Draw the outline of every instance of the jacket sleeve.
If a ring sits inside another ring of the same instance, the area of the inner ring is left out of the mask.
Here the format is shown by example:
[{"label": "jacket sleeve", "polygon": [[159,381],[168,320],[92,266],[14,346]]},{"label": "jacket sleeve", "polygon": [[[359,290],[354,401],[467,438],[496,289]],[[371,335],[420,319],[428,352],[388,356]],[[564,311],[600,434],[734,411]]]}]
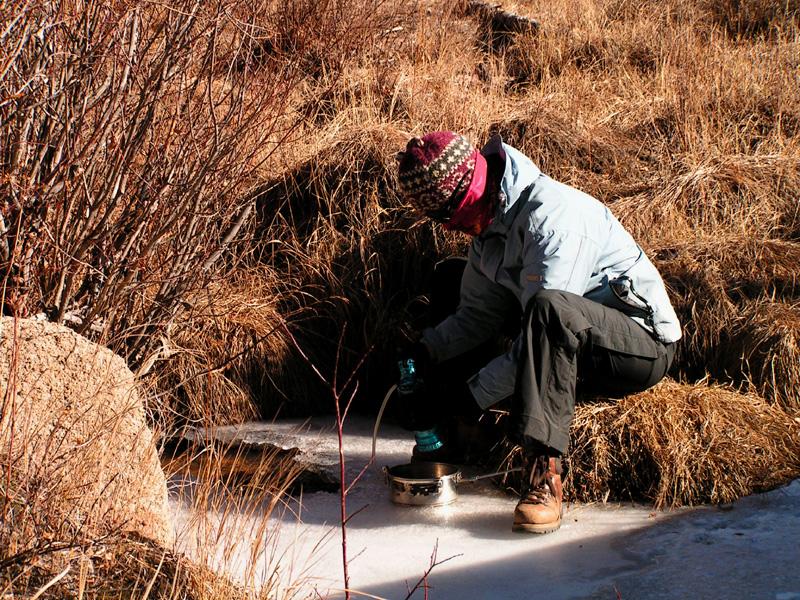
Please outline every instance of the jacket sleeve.
[{"label": "jacket sleeve", "polygon": [[470,248],[467,264],[461,282],[459,306],[455,313],[447,318],[434,328],[426,328],[423,332],[422,341],[436,352],[437,358],[440,362],[459,355],[470,350],[496,335],[501,330],[507,315],[514,313],[518,301],[511,291],[492,281],[484,274],[479,266],[482,259],[480,246],[474,243]]}]

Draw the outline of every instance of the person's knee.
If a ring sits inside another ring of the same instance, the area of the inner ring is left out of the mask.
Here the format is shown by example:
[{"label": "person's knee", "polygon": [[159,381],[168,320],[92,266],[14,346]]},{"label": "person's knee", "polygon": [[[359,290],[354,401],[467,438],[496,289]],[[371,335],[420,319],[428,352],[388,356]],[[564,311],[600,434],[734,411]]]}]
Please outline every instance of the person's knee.
[{"label": "person's knee", "polygon": [[554,316],[560,315],[568,305],[568,301],[564,291],[548,289],[543,289],[536,292],[529,301],[527,307],[527,312],[533,321],[544,324],[552,320]]},{"label": "person's knee", "polygon": [[554,341],[571,346],[581,342],[575,337],[591,328],[591,323],[586,317],[582,310],[585,306],[586,300],[574,294],[565,291],[548,289],[539,291],[529,300],[524,326],[529,331],[539,332]]}]

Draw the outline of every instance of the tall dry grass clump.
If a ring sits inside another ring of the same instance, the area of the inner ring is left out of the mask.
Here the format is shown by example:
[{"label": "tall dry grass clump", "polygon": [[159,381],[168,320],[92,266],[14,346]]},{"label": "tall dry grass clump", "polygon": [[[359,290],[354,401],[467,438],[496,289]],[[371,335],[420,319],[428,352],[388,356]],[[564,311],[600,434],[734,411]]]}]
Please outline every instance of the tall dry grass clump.
[{"label": "tall dry grass clump", "polygon": [[293,315],[282,310],[277,291],[280,284],[267,269],[250,269],[234,268],[223,278],[212,282],[187,313],[179,333],[172,337],[167,350],[169,358],[156,368],[154,376],[145,380],[159,410],[155,412],[162,430],[173,432],[184,427],[223,425],[243,422],[257,418],[260,399],[265,390],[284,389],[282,371],[275,366],[286,360],[289,344],[283,331],[283,323],[293,319]]},{"label": "tall dry grass clump", "polygon": [[597,399],[579,406],[573,423],[568,477],[566,483],[572,497],[582,500],[603,501],[610,496],[616,498],[649,499],[659,508],[706,503],[726,503],[749,494],[774,488],[797,476],[800,465],[800,421],[793,419],[779,407],[751,394],[743,394],[732,388],[709,385],[703,382],[686,386],[666,380],[649,391],[612,401]]},{"label": "tall dry grass clump", "polygon": [[[372,379],[384,384],[395,373],[386,371],[393,366],[383,359],[387,351],[393,352],[411,337],[409,321],[424,315],[426,282],[438,257],[451,252],[455,242],[419,223],[403,207],[396,193],[392,174],[395,150],[404,137],[393,129],[377,128],[341,133],[334,142],[272,183],[259,198],[259,264],[281,275],[275,277],[276,289],[285,300],[283,309],[304,315],[291,323],[294,336],[313,364],[320,365],[326,377],[333,377],[332,356],[338,355],[340,373],[348,374],[376,347],[382,360],[370,360],[361,379],[364,394],[385,394],[385,388],[368,384]],[[287,387],[296,391],[308,387],[308,360],[294,352],[284,381],[293,376],[298,385]],[[304,395],[295,393],[292,406],[280,409],[313,411],[320,401],[309,398],[303,407]]]},{"label": "tall dry grass clump", "polygon": [[679,348],[679,360],[687,377],[699,377],[712,372],[718,379],[752,387],[770,400],[779,402],[791,411],[798,409],[797,353],[796,346],[798,307],[796,274],[800,257],[800,246],[794,242],[775,239],[765,240],[735,234],[688,241],[658,251],[654,257],[665,279],[675,292],[675,306],[684,324],[684,337]]},{"label": "tall dry grass clump", "polygon": [[[686,331],[672,374],[683,382],[661,397],[667,409],[674,395],[675,411],[700,380],[734,385],[743,392],[742,402],[707,406],[708,412],[748,411],[745,427],[761,428],[762,419],[793,421],[796,412],[794,336],[798,299],[791,262],[797,250],[800,159],[797,133],[800,111],[797,58],[800,47],[797,7],[789,2],[780,9],[718,2],[533,2],[504,4],[502,8],[537,22],[537,28],[523,33],[500,31],[466,3],[409,5],[393,14],[394,26],[368,60],[347,72],[324,98],[324,111],[316,112],[317,145],[309,144],[267,196],[274,207],[280,198],[290,199],[282,209],[265,212],[268,228],[260,257],[286,281],[303,281],[306,306],[315,307],[313,320],[297,323],[298,338],[315,353],[316,362],[333,364],[340,325],[357,326],[345,343],[354,363],[369,350],[362,377],[365,408],[374,407],[394,380],[395,341],[415,328],[433,262],[465,251],[467,239],[443,233],[405,213],[394,189],[392,154],[402,149],[408,137],[436,129],[458,129],[479,146],[495,132],[533,158],[545,172],[605,201],[662,270]],[[606,492],[648,496],[666,504],[701,501],[747,492],[750,480],[764,477],[764,469],[752,463],[720,492],[708,493],[697,461],[689,463],[694,482],[675,486],[678,475],[661,464],[621,486],[603,478],[598,485]],[[627,465],[626,439],[609,437],[611,462]],[[785,456],[786,465],[769,485],[797,474],[797,462]],[[399,247],[407,264],[422,267],[417,272],[393,267]],[[597,488],[578,487],[575,497],[596,498]],[[705,427],[723,427],[725,421],[711,414]],[[722,471],[729,454],[710,455]],[[766,453],[767,438],[759,437],[751,445]],[[299,358],[288,354],[290,369],[303,369]],[[654,428],[656,423],[640,421],[630,427]],[[736,392],[723,387],[725,398],[739,399]],[[667,445],[684,443],[679,437],[667,437]],[[293,386],[296,396],[316,396]]]},{"label": "tall dry grass clump", "polygon": [[[303,589],[303,572],[290,581],[281,570],[274,549],[276,531],[267,527],[271,517],[278,517],[285,510],[283,499],[299,474],[299,467],[290,454],[273,448],[254,455],[239,448],[209,442],[190,445],[164,455],[165,472],[182,491],[175,499],[181,545],[174,548],[166,548],[144,537],[119,529],[112,529],[99,538],[53,536],[34,547],[20,552],[10,545],[0,547],[0,587],[7,596],[25,598],[80,598],[88,600],[114,598],[160,598],[166,600],[253,600],[296,597],[297,590]],[[49,519],[48,514],[30,514],[31,518]],[[45,505],[32,510],[46,510]]]},{"label": "tall dry grass clump", "polygon": [[[800,467],[800,418],[793,416],[779,406],[753,394],[744,393],[731,386],[712,384],[706,380],[686,385],[668,378],[647,391],[620,398],[611,398],[586,392],[577,406],[570,433],[570,451],[565,460],[564,490],[571,502],[605,502],[610,499],[650,502],[658,509],[709,503],[724,504],[750,494],[770,490],[796,478]],[[506,470],[521,466],[522,459],[519,449],[507,444],[497,450],[497,469]],[[518,492],[522,485],[518,472],[502,476],[501,485]]]}]

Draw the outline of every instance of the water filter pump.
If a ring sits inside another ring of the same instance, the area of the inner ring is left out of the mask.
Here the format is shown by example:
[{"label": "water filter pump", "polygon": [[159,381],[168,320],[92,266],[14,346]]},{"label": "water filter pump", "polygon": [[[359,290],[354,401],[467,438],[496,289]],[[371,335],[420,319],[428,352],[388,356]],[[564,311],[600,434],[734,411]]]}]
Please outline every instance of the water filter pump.
[{"label": "water filter pump", "polygon": [[[400,380],[398,384],[398,392],[401,396],[413,393],[420,390],[425,384],[417,372],[413,359],[403,359],[398,362],[400,373]],[[442,447],[443,443],[442,437],[437,427],[434,427],[430,429],[414,432],[415,440],[419,451],[424,452],[429,452]]]}]

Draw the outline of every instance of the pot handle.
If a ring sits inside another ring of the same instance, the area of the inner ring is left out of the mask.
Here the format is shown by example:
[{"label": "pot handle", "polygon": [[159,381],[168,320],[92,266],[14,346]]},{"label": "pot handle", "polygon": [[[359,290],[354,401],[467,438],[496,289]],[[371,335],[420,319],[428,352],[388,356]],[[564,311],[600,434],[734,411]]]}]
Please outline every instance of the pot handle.
[{"label": "pot handle", "polygon": [[472,483],[483,479],[492,478],[497,476],[519,471],[523,470],[521,468],[516,468],[493,473],[481,475],[473,477],[465,478],[461,477],[460,470],[458,473],[457,482]]}]

